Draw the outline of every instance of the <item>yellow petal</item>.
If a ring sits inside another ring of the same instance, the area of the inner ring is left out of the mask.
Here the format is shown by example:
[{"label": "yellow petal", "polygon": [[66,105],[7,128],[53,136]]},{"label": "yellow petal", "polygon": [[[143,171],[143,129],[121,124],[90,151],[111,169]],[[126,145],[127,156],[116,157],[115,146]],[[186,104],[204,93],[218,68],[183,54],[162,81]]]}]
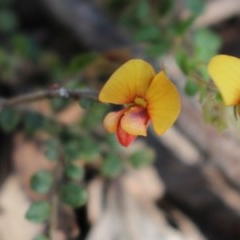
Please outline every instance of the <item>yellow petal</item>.
[{"label": "yellow petal", "polygon": [[147,109],[153,124],[153,127],[157,134],[161,135],[169,128],[170,128],[177,118],[179,114],[180,110],[180,97],[178,92],[176,88],[173,84],[167,77],[163,71],[156,75],[151,84],[147,93],[146,98],[148,104]]},{"label": "yellow petal", "polygon": [[102,102],[117,104],[125,104],[133,102],[136,96],[141,97],[145,96],[147,90],[155,74],[154,70],[151,65],[144,61],[140,59],[134,59],[130,60],[117,69],[103,87],[99,95],[99,100]]},{"label": "yellow petal", "polygon": [[121,127],[126,133],[137,136],[137,135],[146,136],[147,134],[147,124],[149,120],[149,117],[145,109],[144,109],[140,107],[132,107],[129,111],[125,112],[124,116],[121,118],[120,123]]},{"label": "yellow petal", "polygon": [[226,105],[235,105],[239,104],[240,100],[240,59],[237,58],[232,56],[222,55],[218,55],[214,57],[213,57],[209,63],[208,68],[209,73],[220,92]]},{"label": "yellow petal", "polygon": [[111,112],[107,114],[104,120],[103,124],[106,129],[109,133],[115,133],[117,129],[118,124],[120,119],[123,115],[126,110],[127,109],[125,109],[115,112]]}]

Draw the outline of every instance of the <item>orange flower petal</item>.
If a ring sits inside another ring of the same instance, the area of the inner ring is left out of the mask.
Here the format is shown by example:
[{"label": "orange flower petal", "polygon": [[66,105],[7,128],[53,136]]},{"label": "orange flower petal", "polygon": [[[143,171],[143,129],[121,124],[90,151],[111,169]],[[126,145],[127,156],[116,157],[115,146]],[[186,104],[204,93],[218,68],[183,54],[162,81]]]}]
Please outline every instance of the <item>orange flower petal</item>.
[{"label": "orange flower petal", "polygon": [[214,57],[213,57],[209,63],[208,68],[209,73],[217,87],[218,87],[221,94],[226,105],[235,105],[239,104],[240,100],[240,59],[232,56],[222,55],[218,55]]},{"label": "orange flower petal", "polygon": [[177,118],[179,114],[180,110],[180,97],[178,92],[176,88],[173,84],[167,77],[163,71],[156,75],[151,84],[148,90],[146,95],[146,99],[148,103],[147,109],[153,124],[153,127],[157,134],[161,135],[169,128],[170,128]]},{"label": "orange flower petal", "polygon": [[120,123],[117,129],[117,132],[116,132],[118,140],[122,146],[127,147],[133,142],[136,137],[136,136],[131,135],[127,133],[121,128]]},{"label": "orange flower petal", "polygon": [[121,118],[120,123],[121,127],[126,133],[137,136],[138,135],[146,136],[147,134],[147,124],[149,120],[149,117],[145,109],[144,109],[140,107],[131,107],[129,111],[125,112],[124,116]]},{"label": "orange flower petal", "polygon": [[120,118],[122,117],[124,113],[127,109],[125,109],[115,112],[111,112],[107,114],[104,120],[103,124],[106,129],[109,133],[115,133],[117,129],[117,127],[119,123]]},{"label": "orange flower petal", "polygon": [[130,103],[134,100],[136,96],[142,97],[145,96],[147,90],[155,74],[154,70],[151,65],[144,61],[140,59],[134,59],[127,62],[117,69],[103,87],[99,95],[99,100],[102,102],[117,104],[125,104]]}]

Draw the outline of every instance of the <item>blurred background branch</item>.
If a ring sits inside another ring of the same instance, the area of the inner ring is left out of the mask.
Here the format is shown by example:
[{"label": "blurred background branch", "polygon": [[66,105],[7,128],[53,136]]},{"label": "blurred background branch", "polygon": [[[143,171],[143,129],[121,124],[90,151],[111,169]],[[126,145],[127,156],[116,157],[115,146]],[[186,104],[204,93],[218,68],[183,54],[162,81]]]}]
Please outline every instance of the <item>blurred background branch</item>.
[{"label": "blurred background branch", "polygon": [[4,107],[15,106],[19,105],[33,102],[49,98],[49,99],[54,98],[64,98],[66,99],[71,98],[75,100],[80,100],[78,99],[85,98],[94,100],[98,100],[98,92],[90,89],[72,90],[74,89],[66,89],[62,87],[63,88],[52,89],[40,90],[40,91],[27,94],[15,97],[8,99],[0,99],[0,108]]}]

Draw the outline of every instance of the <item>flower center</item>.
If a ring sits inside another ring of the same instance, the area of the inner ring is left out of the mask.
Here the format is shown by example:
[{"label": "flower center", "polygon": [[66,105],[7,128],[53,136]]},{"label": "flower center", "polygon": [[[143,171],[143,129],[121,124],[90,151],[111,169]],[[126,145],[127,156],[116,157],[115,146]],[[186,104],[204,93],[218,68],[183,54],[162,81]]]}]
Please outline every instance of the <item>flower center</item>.
[{"label": "flower center", "polygon": [[136,97],[134,101],[135,104],[143,108],[146,108],[147,104],[147,102],[145,101],[146,100],[140,97]]}]

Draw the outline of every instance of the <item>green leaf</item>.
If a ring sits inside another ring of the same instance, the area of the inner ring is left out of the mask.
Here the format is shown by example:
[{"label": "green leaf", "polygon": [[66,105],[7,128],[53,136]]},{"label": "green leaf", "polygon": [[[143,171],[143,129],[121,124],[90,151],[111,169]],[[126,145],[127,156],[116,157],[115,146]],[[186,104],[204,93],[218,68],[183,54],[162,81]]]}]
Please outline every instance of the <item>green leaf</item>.
[{"label": "green leaf", "polygon": [[202,30],[198,30],[195,35],[193,41],[195,52],[195,57],[201,61],[208,62],[212,56],[213,57],[217,52],[221,45],[221,41],[219,37],[215,34],[209,30],[205,29],[200,29]]},{"label": "green leaf", "polygon": [[20,116],[19,116],[18,112],[11,108],[5,108],[0,111],[0,125],[4,131],[9,132],[13,131],[17,126],[20,120]]},{"label": "green leaf", "polygon": [[87,110],[87,113],[84,117],[81,124],[84,129],[88,129],[91,130],[97,126],[105,116],[106,115],[106,111],[107,107],[105,104],[102,104],[94,102],[92,107]]},{"label": "green leaf", "polygon": [[30,184],[32,189],[37,192],[40,193],[44,194],[48,192],[50,189],[52,185],[53,180],[52,175],[49,171],[45,170],[41,170],[37,172],[31,177]]},{"label": "green leaf", "polygon": [[108,145],[111,149],[114,149],[119,150],[119,142],[117,140],[116,136],[113,134],[107,134],[106,137],[106,141]]},{"label": "green leaf", "polygon": [[28,134],[32,134],[36,131],[42,128],[43,126],[44,121],[44,117],[41,115],[37,113],[31,112],[29,112],[24,115],[24,128],[27,133]]},{"label": "green leaf", "polygon": [[119,158],[118,156],[117,156],[113,153],[109,153],[104,159],[100,169],[101,173],[107,177],[113,178],[118,176],[122,171],[123,170],[123,166],[122,162]]},{"label": "green leaf", "polygon": [[69,134],[66,132],[61,134],[61,140],[63,143],[63,145],[67,160],[70,161],[74,161],[80,158],[80,157],[86,161],[91,161],[95,159],[96,155],[98,155],[100,150],[99,142],[95,137],[90,135],[91,134],[87,134],[83,136],[72,136],[72,134]]},{"label": "green leaf", "polygon": [[73,161],[79,159],[81,155],[82,151],[81,146],[81,139],[76,139],[78,140],[73,139],[69,138],[71,139],[67,139],[66,143],[64,144],[64,148],[66,155],[66,156],[69,161]]},{"label": "green leaf", "polygon": [[171,44],[168,40],[168,42],[163,39],[160,39],[162,40],[157,43],[153,43],[149,44],[149,45],[146,50],[147,53],[152,56],[158,56],[168,52],[171,47]]},{"label": "green leaf", "polygon": [[186,53],[182,51],[178,51],[180,52],[177,52],[176,57],[175,55],[176,59],[176,60],[180,68],[183,72],[184,74],[188,75],[197,68],[198,64],[198,62],[193,58],[189,58],[189,55]]},{"label": "green leaf", "polygon": [[81,71],[85,68],[96,59],[97,55],[96,53],[91,53],[93,52],[89,53],[82,54],[74,58],[71,62],[68,68],[68,72],[71,74],[74,74]]},{"label": "green leaf", "polygon": [[198,92],[199,88],[198,84],[195,82],[195,80],[188,78],[190,79],[187,79],[184,90],[187,95],[189,96],[193,96]]},{"label": "green leaf", "polygon": [[131,163],[133,167],[138,168],[140,168],[148,165],[151,164],[154,159],[154,153],[151,151],[147,149],[143,150],[145,151],[140,151],[133,153],[130,157],[130,163]]},{"label": "green leaf", "polygon": [[80,207],[86,204],[87,200],[87,193],[86,189],[82,187],[75,183],[71,183],[63,185],[60,191],[60,195],[61,201],[65,204],[69,205],[74,208]]},{"label": "green leaf", "polygon": [[79,101],[80,106],[84,109],[88,109],[94,106],[94,101],[91,99],[83,98],[82,97]]},{"label": "green leaf", "polygon": [[191,12],[197,15],[201,14],[203,12],[205,4],[205,1],[203,0],[184,0],[185,5],[190,11],[191,9]]},{"label": "green leaf", "polygon": [[88,138],[82,139],[81,144],[81,155],[84,159],[85,161],[90,162],[94,161],[95,157],[99,154],[100,150],[99,142],[95,139],[90,136]]},{"label": "green leaf", "polygon": [[83,179],[84,175],[84,171],[83,168],[79,167],[74,164],[71,163],[67,165],[65,169],[65,172],[68,178],[70,178],[72,180],[79,180]]},{"label": "green leaf", "polygon": [[40,202],[36,202],[31,205],[26,214],[26,218],[30,221],[36,223],[42,223],[46,221],[49,218],[50,214],[50,204],[48,202],[44,201],[38,201]]},{"label": "green leaf", "polygon": [[48,160],[52,161],[56,161],[58,159],[59,153],[59,143],[56,139],[52,139],[46,142],[45,154],[48,159]]},{"label": "green leaf", "polygon": [[135,7],[136,15],[138,18],[139,19],[143,19],[148,17],[149,12],[149,8],[148,1],[144,0],[141,0],[137,2],[139,4],[137,5],[136,3]]},{"label": "green leaf", "polygon": [[207,82],[209,82],[210,78],[209,80],[209,73],[207,67],[207,63],[199,63],[198,67],[196,69],[197,74],[201,77],[201,79]]},{"label": "green leaf", "polygon": [[72,101],[72,99],[68,98],[70,99],[66,98],[55,98],[51,100],[51,106],[53,110],[57,112],[58,111],[60,111],[67,107]]},{"label": "green leaf", "polygon": [[160,29],[156,26],[151,26],[153,25],[139,28],[137,32],[135,33],[134,38],[135,40],[140,42],[154,40],[159,40],[160,36],[161,38]]},{"label": "green leaf", "polygon": [[9,10],[5,8],[4,10],[4,8],[0,10],[0,31],[7,33],[11,32],[16,29],[18,22],[18,21],[14,12]]},{"label": "green leaf", "polygon": [[61,128],[60,124],[56,121],[52,120],[54,119],[49,119],[45,118],[44,120],[42,129],[48,133],[52,135],[54,135],[58,134],[61,129]]},{"label": "green leaf", "polygon": [[189,71],[187,64],[187,57],[185,53],[181,51],[179,52],[177,52],[175,56],[176,61],[179,67],[182,71],[183,73],[187,74]]},{"label": "green leaf", "polygon": [[183,35],[191,26],[195,20],[196,18],[197,17],[193,15],[191,16],[190,16],[186,19],[179,21],[175,23],[174,24],[172,27],[173,32],[177,35]]},{"label": "green leaf", "polygon": [[47,236],[41,234],[39,235],[37,235],[36,238],[35,236],[33,240],[49,240]]}]

